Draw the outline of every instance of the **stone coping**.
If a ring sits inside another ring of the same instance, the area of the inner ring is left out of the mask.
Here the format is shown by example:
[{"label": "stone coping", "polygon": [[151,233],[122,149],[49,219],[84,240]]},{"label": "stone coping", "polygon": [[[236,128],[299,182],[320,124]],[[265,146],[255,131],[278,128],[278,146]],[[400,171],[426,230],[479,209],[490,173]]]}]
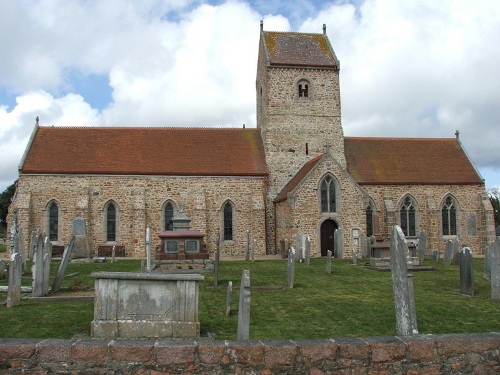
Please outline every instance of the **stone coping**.
[{"label": "stone coping", "polygon": [[142,273],[120,272],[106,272],[93,272],[90,276],[97,279],[107,279],[130,280],[145,280],[166,281],[170,280],[189,281],[200,281],[204,280],[204,276],[194,273],[185,274],[177,273]]}]

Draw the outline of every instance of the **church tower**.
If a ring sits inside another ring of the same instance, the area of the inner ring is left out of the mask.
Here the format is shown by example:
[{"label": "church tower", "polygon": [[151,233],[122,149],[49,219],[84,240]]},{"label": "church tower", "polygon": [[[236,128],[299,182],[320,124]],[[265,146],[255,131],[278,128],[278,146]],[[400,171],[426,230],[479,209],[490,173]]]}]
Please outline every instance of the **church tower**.
[{"label": "church tower", "polygon": [[267,216],[269,236],[268,245],[273,249],[274,225],[273,201],[282,189],[306,162],[328,150],[341,166],[345,168],[344,141],[341,119],[339,76],[339,62],[326,34],[326,26],[323,26],[323,33],[265,32],[261,23],[259,50],[256,85],[257,125],[261,130],[269,173],[269,181],[267,202],[268,212]]}]

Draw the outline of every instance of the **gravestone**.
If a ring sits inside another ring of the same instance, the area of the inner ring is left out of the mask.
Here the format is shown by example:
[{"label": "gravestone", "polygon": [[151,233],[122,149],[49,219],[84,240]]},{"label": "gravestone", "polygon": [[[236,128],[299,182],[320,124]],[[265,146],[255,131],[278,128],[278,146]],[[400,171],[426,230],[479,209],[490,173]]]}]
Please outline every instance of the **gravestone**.
[{"label": "gravestone", "polygon": [[244,270],[242,274],[241,282],[240,286],[239,307],[238,316],[237,337],[237,341],[250,340],[250,334],[249,330],[250,324],[250,302],[251,298],[250,291],[250,270]]},{"label": "gravestone", "polygon": [[89,259],[92,257],[90,243],[87,233],[85,219],[80,217],[73,218],[73,234],[75,237],[74,244],[74,248],[72,254],[73,258],[85,258]]},{"label": "gravestone", "polygon": [[335,253],[334,256],[338,259],[343,259],[344,255],[343,236],[343,229],[339,228],[335,230],[334,235],[334,244],[335,250],[334,248]]},{"label": "gravestone", "polygon": [[360,253],[363,258],[366,258],[367,256],[367,238],[364,232],[364,231],[361,230],[360,237]]},{"label": "gravestone", "polygon": [[33,260],[34,254],[34,250],[36,246],[37,242],[38,235],[39,235],[38,231],[32,231],[31,234],[30,238],[28,254],[28,258],[31,260]]},{"label": "gravestone", "polygon": [[58,292],[62,284],[67,266],[71,258],[71,254],[73,249],[74,243],[74,237],[73,235],[66,247],[65,247],[61,261],[59,265],[58,271],[54,279],[52,287],[51,293],[55,293]]},{"label": "gravestone", "polygon": [[372,249],[373,245],[375,242],[375,235],[374,237],[373,235],[368,238],[367,239],[367,257],[370,258],[373,256],[373,252]]},{"label": "gravestone", "polygon": [[35,238],[36,243],[33,248],[34,254],[33,253],[32,274],[32,296],[37,297],[43,296],[43,284],[44,272],[43,268],[44,252],[44,234],[40,233],[36,239]]},{"label": "gravestone", "polygon": [[420,262],[424,262],[423,261],[425,257],[427,240],[427,235],[425,231],[422,231],[419,236],[419,238],[417,250],[417,256]]},{"label": "gravestone", "polygon": [[490,273],[491,273],[490,279],[491,285],[491,298],[495,300],[500,300],[500,240],[497,238],[489,249],[491,269]]},{"label": "gravestone", "polygon": [[6,278],[5,277],[5,262],[2,258],[0,261],[0,279]]},{"label": "gravestone", "polygon": [[453,242],[452,240],[448,240],[446,244],[445,252],[444,265],[449,266],[451,263],[453,256],[453,246],[454,248]]},{"label": "gravestone", "polygon": [[435,250],[434,252],[433,250],[433,260],[435,263],[439,263],[440,258],[440,254],[439,250]]},{"label": "gravestone", "polygon": [[218,286],[219,277],[219,273],[220,253],[220,232],[217,233],[216,242],[215,260],[214,263],[214,286]]},{"label": "gravestone", "polygon": [[20,304],[21,296],[22,267],[22,262],[20,253],[13,253],[10,258],[9,270],[8,293],[6,302],[8,307],[12,307],[16,306]]},{"label": "gravestone", "polygon": [[146,231],[146,240],[145,238],[146,244],[146,272],[149,273],[154,269],[153,260],[152,262],[151,245],[151,239],[150,230],[149,226],[147,226]]},{"label": "gravestone", "polygon": [[249,260],[250,242],[250,234],[249,230],[246,230],[245,235],[245,260]]},{"label": "gravestone", "polygon": [[459,255],[461,250],[460,247],[460,242],[459,238],[455,238],[453,241],[453,248],[452,253],[453,251],[453,256],[451,262],[452,265],[458,265],[459,263]]},{"label": "gravestone", "polygon": [[43,272],[42,295],[45,296],[49,293],[49,287],[50,269],[52,258],[52,245],[48,237],[45,237],[43,255]]},{"label": "gravestone", "polygon": [[294,279],[295,259],[295,250],[293,247],[289,249],[288,257],[288,261],[287,278],[288,288],[293,288],[294,286]]},{"label": "gravestone", "polygon": [[402,230],[399,226],[394,226],[390,244],[390,260],[393,285],[394,300],[396,317],[396,326],[397,334],[405,336],[418,334],[413,282],[413,274],[411,270],[411,266],[410,256],[405,237]]},{"label": "gravestone", "polygon": [[229,281],[228,283],[226,299],[225,314],[226,318],[227,317],[230,315],[231,311],[232,293],[232,281]]},{"label": "gravestone", "polygon": [[352,252],[352,263],[353,265],[357,265],[357,261],[358,253],[357,251],[353,249]]},{"label": "gravestone", "polygon": [[[116,250],[115,245],[112,246],[111,257],[111,263],[115,263],[116,259]],[[145,266],[141,268],[141,271],[144,272],[146,271],[146,266],[144,265]],[[146,265],[146,262],[145,263]]]},{"label": "gravestone", "polygon": [[331,274],[332,270],[332,252],[329,250],[327,250],[327,256],[326,269],[327,273]]},{"label": "gravestone", "polygon": [[22,270],[23,274],[26,269],[26,260],[27,260],[25,247],[24,244],[24,236],[21,228],[18,232],[17,245],[17,252],[20,254],[22,266]]},{"label": "gravestone", "polygon": [[460,293],[468,295],[474,295],[473,280],[473,260],[472,253],[468,247],[464,247],[460,254],[460,258],[459,262],[460,266]]},{"label": "gravestone", "polygon": [[310,265],[311,257],[311,241],[310,236],[306,236],[305,243],[305,264]]}]

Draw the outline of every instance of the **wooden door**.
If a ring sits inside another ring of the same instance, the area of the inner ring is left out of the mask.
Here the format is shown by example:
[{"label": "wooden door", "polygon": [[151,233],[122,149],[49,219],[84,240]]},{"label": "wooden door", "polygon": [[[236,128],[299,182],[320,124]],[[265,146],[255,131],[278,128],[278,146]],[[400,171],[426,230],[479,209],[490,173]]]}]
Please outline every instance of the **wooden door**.
[{"label": "wooden door", "polygon": [[335,253],[334,244],[334,235],[335,231],[339,226],[332,220],[325,220],[321,225],[320,231],[321,231],[320,237],[321,237],[321,256],[327,256],[327,252],[329,249],[332,253],[332,257]]}]

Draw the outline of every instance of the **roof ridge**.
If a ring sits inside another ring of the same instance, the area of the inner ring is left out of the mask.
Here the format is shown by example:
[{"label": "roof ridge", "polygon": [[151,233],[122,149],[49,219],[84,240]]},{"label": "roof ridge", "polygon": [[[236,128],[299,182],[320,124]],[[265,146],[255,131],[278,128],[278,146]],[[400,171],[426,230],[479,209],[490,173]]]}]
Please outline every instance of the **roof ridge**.
[{"label": "roof ridge", "polygon": [[134,130],[141,129],[150,129],[165,130],[169,129],[176,130],[188,130],[190,131],[199,129],[200,130],[257,130],[257,127],[247,127],[243,128],[239,127],[212,127],[208,126],[200,127],[191,127],[185,126],[181,127],[173,126],[96,126],[88,125],[90,126],[80,125],[75,126],[67,125],[60,126],[50,125],[40,125],[39,128],[44,129],[48,129],[52,128],[56,129],[98,129],[102,130],[109,129],[130,129]]},{"label": "roof ridge", "polygon": [[344,136],[344,139],[366,140],[390,140],[388,141],[395,140],[423,140],[428,141],[449,140],[456,140],[456,138],[454,137],[447,138],[443,137],[431,137],[427,138],[423,137],[373,137],[363,136],[359,137],[355,136]]},{"label": "roof ridge", "polygon": [[304,32],[286,31],[264,31],[264,33],[270,33],[285,34],[289,34],[306,35],[324,35],[324,33]]}]

